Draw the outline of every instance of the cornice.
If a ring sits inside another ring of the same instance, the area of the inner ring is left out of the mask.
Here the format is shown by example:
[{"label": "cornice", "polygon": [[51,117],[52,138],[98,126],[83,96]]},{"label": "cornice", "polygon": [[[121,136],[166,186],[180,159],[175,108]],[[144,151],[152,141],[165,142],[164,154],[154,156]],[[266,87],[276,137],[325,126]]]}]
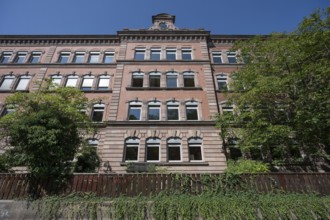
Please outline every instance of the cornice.
[{"label": "cornice", "polygon": [[53,45],[87,45],[85,44],[94,45],[100,45],[119,44],[119,40],[118,36],[114,35],[0,35],[0,45],[5,46],[14,46],[35,45],[39,46],[46,45],[44,46]]}]

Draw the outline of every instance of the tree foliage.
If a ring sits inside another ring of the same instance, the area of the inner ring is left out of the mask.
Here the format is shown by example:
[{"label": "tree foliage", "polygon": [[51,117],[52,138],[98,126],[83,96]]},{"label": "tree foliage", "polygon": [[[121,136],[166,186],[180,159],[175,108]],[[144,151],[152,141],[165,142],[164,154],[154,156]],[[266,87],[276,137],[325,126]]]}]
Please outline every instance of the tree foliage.
[{"label": "tree foliage", "polygon": [[78,111],[87,104],[87,100],[81,92],[73,88],[54,88],[50,83],[36,91],[29,93],[16,93],[6,98],[5,102],[7,106],[11,106],[15,108],[14,112],[6,115],[0,119],[0,125],[2,142],[6,140],[10,148],[6,151],[6,155],[10,160],[12,166],[19,165],[23,165],[28,167],[30,175],[33,180],[51,178],[55,185],[59,185],[72,171],[72,161],[82,141],[82,136],[91,129],[88,117]]},{"label": "tree foliage", "polygon": [[327,160],[330,152],[330,69],[330,7],[326,10],[316,12],[304,19],[295,32],[287,34],[272,34],[266,37],[258,36],[252,39],[238,43],[235,48],[241,51],[241,55],[246,64],[243,68],[236,72],[232,87],[235,93],[230,99],[236,106],[234,119],[227,120],[222,116],[218,116],[218,126],[223,129],[234,131],[236,136],[240,138],[239,145],[247,157],[251,157],[251,152],[260,152],[262,159],[271,162],[277,161],[290,162],[302,160],[313,162]]}]

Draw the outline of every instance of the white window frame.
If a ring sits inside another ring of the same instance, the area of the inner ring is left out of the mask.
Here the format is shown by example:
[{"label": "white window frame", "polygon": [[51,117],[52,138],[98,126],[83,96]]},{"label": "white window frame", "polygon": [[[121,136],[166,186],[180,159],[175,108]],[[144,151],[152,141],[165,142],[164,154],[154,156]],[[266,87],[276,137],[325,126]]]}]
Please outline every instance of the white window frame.
[{"label": "white window frame", "polygon": [[[98,104],[94,104],[92,109],[91,116],[91,120],[94,122],[102,122],[104,117],[105,108],[105,104],[101,103],[96,103]],[[98,119],[97,121],[92,119],[94,119],[94,113],[96,112],[102,112],[102,117],[100,121]]]},{"label": "white window frame", "polygon": [[[70,57],[71,53],[69,52],[61,52],[59,56],[58,63],[63,64],[65,64],[69,62]],[[63,62],[64,59],[63,58],[67,59],[66,60],[66,62]]]},{"label": "white window frame", "polygon": [[[189,138],[188,141],[188,151],[189,161],[192,162],[200,162],[204,161],[203,148],[203,140],[201,138],[197,137],[192,137],[194,138]],[[196,147],[194,148],[198,147],[200,148],[201,158],[200,160],[192,159],[191,160],[191,155],[190,153],[191,149],[189,148],[194,147]]]},{"label": "white window frame", "polygon": [[[198,102],[194,101],[189,101],[185,103],[186,115],[186,120],[189,121],[198,121],[199,119],[199,113],[198,106]],[[188,110],[196,110],[197,115],[197,119],[188,119]]]},{"label": "white window frame", "polygon": [[106,75],[101,75],[100,74],[99,79],[97,87],[98,90],[106,90],[110,89],[110,76]]},{"label": "white window frame", "polygon": [[[79,77],[75,75],[70,75],[68,76],[67,77],[67,81],[66,79],[65,87],[72,87],[76,88],[77,86],[78,79]],[[75,79],[75,83],[71,83],[74,81]],[[70,85],[67,84],[70,82]]]},{"label": "white window frame", "polygon": [[[0,86],[0,90],[2,91],[11,90],[15,81],[16,77],[12,75],[5,75],[2,79]],[[5,85],[6,87],[3,86]]]},{"label": "white window frame", "polygon": [[31,76],[27,75],[23,75],[19,77],[18,82],[15,89],[17,91],[24,91],[28,90],[29,85],[31,78]]},{"label": "white window frame", "polygon": [[[166,60],[170,61],[174,61],[177,60],[177,53],[176,48],[167,48],[166,51],[165,55],[166,53]],[[170,55],[173,55],[174,53],[174,59],[170,59],[168,58],[172,56]]]},{"label": "white window frame", "polygon": [[[161,160],[161,154],[160,141],[162,141],[158,138],[151,137],[153,138],[148,138],[146,141],[146,159],[145,157],[146,162],[160,162]],[[151,160],[149,159],[148,161],[148,148],[158,148],[158,160]]]},{"label": "white window frame", "polygon": [[[166,87],[169,88],[178,88],[178,73],[176,72],[167,72],[166,75]],[[174,87],[169,87],[168,79],[170,78],[174,78],[174,75],[176,79],[175,83],[176,81],[176,86]]]},{"label": "white window frame", "polygon": [[[103,63],[114,63],[115,59],[114,61],[115,57],[115,53],[113,52],[105,52],[103,59]],[[109,58],[112,57],[111,62],[106,62],[108,57]]]},{"label": "white window frame", "polygon": [[[234,51],[227,51],[227,55],[228,63],[232,64],[236,64],[237,62],[237,53]],[[231,62],[232,58],[234,62]]]},{"label": "white window frame", "polygon": [[[222,64],[223,62],[222,56],[222,52],[220,51],[213,51],[212,54],[212,62],[215,64]],[[215,59],[219,58],[220,58],[221,62],[215,62]]]},{"label": "white window frame", "polygon": [[[181,139],[177,137],[170,137],[172,138],[168,138],[167,143],[167,161],[170,162],[181,162],[182,160],[182,150]],[[179,148],[180,154],[180,160],[171,160],[170,157],[169,153],[170,149],[169,151],[170,148]]]},{"label": "white window frame", "polygon": [[[196,83],[195,76],[194,72],[184,72],[183,75],[183,81],[184,87],[188,88],[192,88],[196,87]],[[192,78],[193,80],[193,84],[195,85],[191,86],[186,86],[185,83],[185,79],[188,78]]]},{"label": "white window frame", "polygon": [[[149,73],[149,87],[152,88],[157,88],[161,87],[161,73],[159,72],[153,72]],[[159,86],[151,86],[151,78],[158,78],[159,80]]]},{"label": "white window frame", "polygon": [[[146,49],[144,48],[135,48],[134,55],[134,60],[140,61],[141,60],[145,60],[146,58]],[[137,57],[140,57],[143,53],[143,59]]]},{"label": "white window frame", "polygon": [[[182,56],[182,60],[193,60],[192,51],[192,49],[190,48],[182,48],[181,52]],[[184,59],[184,55],[186,54],[190,55],[190,59]]]},{"label": "white window frame", "polygon": [[18,52],[14,61],[14,62],[19,64],[24,63],[26,62],[27,52]]},{"label": "white window frame", "polygon": [[[159,48],[151,48],[150,51],[150,60],[157,61],[161,60],[162,56],[161,58],[161,49]],[[157,59],[153,59],[152,56],[154,52],[156,55],[159,55],[159,58]]]},{"label": "white window frame", "polygon": [[[11,58],[13,54],[13,52],[3,52],[1,56],[1,58],[0,63],[5,64],[5,63],[9,63],[11,60]],[[4,62],[5,61],[7,62]]]},{"label": "white window frame", "polygon": [[[132,80],[131,87],[142,88],[144,83],[144,73],[142,72],[134,72],[132,75]],[[141,79],[142,77],[142,85],[140,86],[135,86],[134,83],[135,85],[134,80],[137,79]]]},{"label": "white window frame", "polygon": [[63,76],[58,74],[53,75],[51,76],[51,80],[54,85],[60,86],[62,82]]},{"label": "white window frame", "polygon": [[[167,115],[166,114],[167,121],[179,121],[180,119],[180,103],[176,101],[169,101],[170,102],[167,102],[166,109],[166,113]],[[168,110],[172,110],[170,109],[176,109],[178,113],[178,119],[168,119]]]},{"label": "white window frame", "polygon": [[[160,121],[161,119],[161,102],[157,101],[152,101],[148,103],[148,120],[151,121]],[[158,112],[159,118],[157,119],[150,119],[149,116],[149,111],[152,109],[157,109],[159,113]]]},{"label": "white window frame", "polygon": [[[132,138],[127,138],[125,141],[125,149],[123,157],[123,161],[126,162],[137,162],[139,161],[140,139],[135,137],[130,137]],[[136,160],[126,160],[127,152],[127,148],[131,148],[129,147],[136,148],[137,148],[137,156]]]},{"label": "white window frame", "polygon": [[[29,63],[33,63],[31,64],[36,63],[34,64],[39,63],[40,63],[41,55],[43,53],[39,52],[32,52],[32,53],[29,59]],[[37,61],[33,61],[36,57]]]},{"label": "white window frame", "polygon": [[92,75],[84,75],[82,81],[81,88],[79,88],[83,91],[88,91],[92,90],[95,77]]},{"label": "white window frame", "polygon": [[[220,73],[222,74],[218,74],[216,77],[217,85],[218,90],[226,90],[224,91],[228,90],[228,75],[227,75],[223,73]],[[222,88],[219,87],[219,83],[223,83],[226,85]]]},{"label": "white window frame", "polygon": [[[127,117],[129,121],[141,121],[142,115],[142,102],[138,101],[133,101],[129,103],[128,113],[128,117]],[[135,119],[130,119],[130,116],[131,110],[135,110],[138,109],[140,111],[139,118]]]},{"label": "white window frame", "polygon": [[100,56],[100,52],[90,52],[89,54],[88,63],[99,63]]}]

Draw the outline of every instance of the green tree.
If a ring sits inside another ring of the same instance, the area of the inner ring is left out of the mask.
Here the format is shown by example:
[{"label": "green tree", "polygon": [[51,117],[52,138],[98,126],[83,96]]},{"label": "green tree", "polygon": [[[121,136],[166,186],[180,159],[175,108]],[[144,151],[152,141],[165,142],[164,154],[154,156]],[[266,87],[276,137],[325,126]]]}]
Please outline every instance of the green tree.
[{"label": "green tree", "polygon": [[54,88],[50,83],[36,91],[28,93],[16,93],[6,98],[5,102],[7,106],[14,106],[15,112],[6,115],[0,119],[0,125],[2,141],[7,141],[9,148],[6,153],[7,158],[9,158],[12,166],[19,165],[24,165],[28,167],[31,182],[30,186],[35,187],[34,181],[42,182],[51,181],[54,188],[49,190],[57,190],[65,181],[72,172],[72,161],[82,141],[82,137],[92,129],[90,121],[87,116],[78,111],[87,104],[87,100],[81,92],[73,88]]},{"label": "green tree", "polygon": [[233,128],[235,135],[240,138],[239,145],[247,157],[253,156],[253,152],[259,152],[263,160],[270,162],[279,161],[290,163],[305,160],[311,162],[320,162],[328,160],[330,151],[330,110],[330,7],[326,10],[316,12],[304,19],[296,31],[288,34],[275,34],[265,37],[258,36],[252,39],[240,42],[234,48],[240,51],[242,57],[246,64],[243,68],[236,72],[233,85],[234,94],[229,98],[236,106],[236,115],[233,121],[224,120],[223,116],[218,116],[218,126]]}]

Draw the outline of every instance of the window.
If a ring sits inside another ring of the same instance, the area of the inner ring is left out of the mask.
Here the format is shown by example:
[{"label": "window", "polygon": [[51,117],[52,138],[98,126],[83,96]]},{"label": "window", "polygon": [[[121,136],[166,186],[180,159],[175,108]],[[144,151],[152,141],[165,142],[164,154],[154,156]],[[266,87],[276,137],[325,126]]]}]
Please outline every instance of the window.
[{"label": "window", "polygon": [[15,109],[15,105],[6,105],[2,112],[1,116],[4,116],[8,114],[12,113],[16,111]]},{"label": "window", "polygon": [[167,120],[179,120],[179,102],[173,101],[169,101],[171,102],[167,102]]},{"label": "window", "polygon": [[158,138],[148,138],[146,144],[146,161],[159,161],[160,159],[160,139]]},{"label": "window", "polygon": [[125,144],[125,150],[124,161],[138,161],[138,157],[139,141],[141,141],[137,138],[133,137],[134,138],[130,138],[126,139]]},{"label": "window", "polygon": [[227,52],[227,54],[228,62],[232,64],[237,63],[236,54],[236,52]]},{"label": "window", "polygon": [[149,74],[149,86],[152,87],[160,87],[160,80],[161,74],[157,72],[153,72]]},{"label": "window", "polygon": [[233,105],[231,105],[228,103],[223,103],[221,104],[222,114],[227,115],[225,114],[229,114],[232,115],[233,113]]},{"label": "window", "polygon": [[128,116],[128,120],[141,120],[142,104],[141,102],[137,101],[132,101],[134,102],[130,102]]},{"label": "window", "polygon": [[24,63],[27,53],[28,52],[18,52],[18,53],[15,59],[15,63]]},{"label": "window", "polygon": [[62,64],[68,63],[70,55],[70,52],[61,52],[60,56],[59,57],[59,61],[58,62]]},{"label": "window", "polygon": [[99,78],[98,86],[98,90],[105,90],[109,89],[110,77],[110,76],[105,75],[101,75]]},{"label": "window", "polygon": [[134,74],[133,72],[132,79],[132,87],[143,87],[143,81],[144,73],[140,72],[135,72]]},{"label": "window", "polygon": [[91,139],[87,139],[87,143],[88,145],[93,147],[97,147],[99,143],[98,139],[94,138],[89,138]]},{"label": "window", "polygon": [[198,103],[194,101],[188,101],[190,102],[186,102],[186,119],[189,120],[198,120]]},{"label": "window", "polygon": [[114,61],[114,52],[106,52],[104,56],[103,61],[105,63],[113,63]]},{"label": "window", "polygon": [[73,75],[69,75],[67,78],[66,85],[64,86],[69,87],[76,87],[77,82],[78,80],[78,76]]},{"label": "window", "polygon": [[33,52],[30,58],[29,62],[32,63],[39,63],[40,62],[41,52]]},{"label": "window", "polygon": [[190,49],[182,49],[182,60],[192,60],[192,50]]},{"label": "window", "polygon": [[61,85],[62,77],[62,76],[58,74],[59,75],[52,75],[51,77],[52,83],[55,85],[59,85],[57,86]]},{"label": "window", "polygon": [[81,90],[91,90],[93,85],[94,77],[94,76],[89,75],[85,75],[83,78],[82,84],[81,86]]},{"label": "window", "polygon": [[0,86],[0,90],[11,90],[13,82],[15,81],[15,76],[7,75],[6,77],[5,75],[2,81]]},{"label": "window", "polygon": [[227,142],[229,150],[230,156],[230,158],[234,160],[238,160],[241,156],[242,158],[242,153],[238,146],[238,138],[233,137],[229,137],[231,138],[228,138]]},{"label": "window", "polygon": [[31,78],[31,76],[28,76],[24,75],[26,76],[21,76],[19,79],[18,83],[16,87],[16,90],[21,90],[19,91],[27,90],[27,88]]},{"label": "window", "polygon": [[137,48],[136,50],[135,48],[134,60],[144,60],[145,58],[145,49],[141,48]]},{"label": "window", "polygon": [[185,72],[183,75],[184,87],[195,87],[194,74],[193,72]]},{"label": "window", "polygon": [[169,61],[173,60],[176,60],[176,49],[167,49],[166,52],[166,60],[171,60]]},{"label": "window", "polygon": [[160,107],[161,103],[157,101],[151,101],[153,102],[149,102],[148,107],[148,120],[160,120]]},{"label": "window", "polygon": [[73,62],[76,63],[83,63],[84,61],[85,53],[83,52],[76,52],[75,55]]},{"label": "window", "polygon": [[217,76],[217,80],[218,90],[224,90],[226,91],[228,89],[227,84],[227,75],[223,74],[221,74]]},{"label": "window", "polygon": [[12,56],[12,52],[3,52],[0,60],[0,63],[9,63],[11,56]]},{"label": "window", "polygon": [[196,137],[188,139],[189,158],[189,160],[193,162],[196,161],[202,161],[202,139],[198,138],[199,137]]},{"label": "window", "polygon": [[166,80],[167,88],[177,88],[177,73],[175,72],[170,72],[166,74]]},{"label": "window", "polygon": [[98,63],[99,62],[99,58],[100,54],[99,52],[91,52],[89,58],[88,62],[91,63]]},{"label": "window", "polygon": [[160,60],[161,54],[161,50],[159,49],[151,49],[150,58],[152,60]]},{"label": "window", "polygon": [[167,142],[167,151],[168,161],[170,162],[181,161],[181,139],[179,138],[173,137],[175,138],[169,138]]},{"label": "window", "polygon": [[102,122],[103,118],[104,111],[105,107],[105,104],[101,104],[103,103],[99,104],[95,104],[93,105],[92,114],[92,121],[95,122]]},{"label": "window", "polygon": [[222,53],[218,51],[214,51],[216,52],[212,52],[213,62],[213,63],[217,64],[221,64],[222,62],[222,55],[221,57]]}]

